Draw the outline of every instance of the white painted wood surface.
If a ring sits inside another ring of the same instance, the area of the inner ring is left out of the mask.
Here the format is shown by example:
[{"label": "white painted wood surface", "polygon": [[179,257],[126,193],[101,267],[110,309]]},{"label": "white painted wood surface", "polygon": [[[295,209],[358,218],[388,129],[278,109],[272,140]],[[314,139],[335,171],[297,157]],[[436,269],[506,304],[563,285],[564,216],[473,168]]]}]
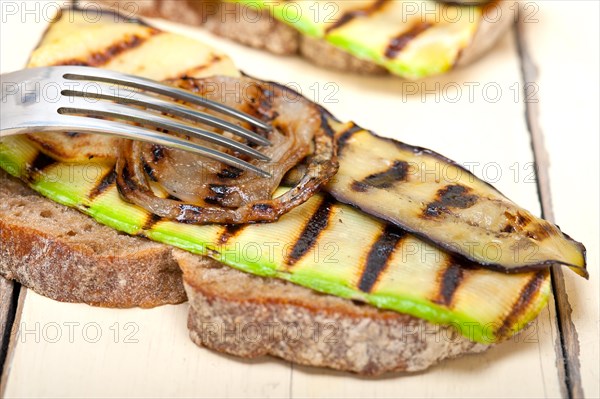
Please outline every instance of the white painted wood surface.
[{"label": "white painted wood surface", "polygon": [[[349,374],[297,366],[271,358],[246,361],[198,348],[187,337],[186,318],[187,304],[150,309],[115,310],[55,302],[28,291],[20,318],[20,332],[5,371],[5,397],[125,397],[388,397],[561,397],[555,347],[558,338],[553,305],[543,311],[529,335],[493,348],[485,354],[453,360],[416,375],[390,375],[380,379],[359,378]],[[322,103],[341,119],[351,119],[384,135],[435,149],[460,162],[473,165],[476,174],[491,181],[510,198],[537,214],[540,210],[535,183],[528,179],[533,159],[524,113],[520,67],[513,34],[508,34],[495,50],[475,65],[416,85],[431,92],[439,81],[442,95],[416,93],[414,84],[389,77],[363,77],[322,70],[296,58],[274,56],[234,44],[195,29],[157,21],[160,27],[176,30],[219,47],[232,56],[241,69],[254,76],[297,86],[308,97]],[[552,162],[553,190],[557,223],[588,245],[591,279],[589,283],[565,271],[575,319],[582,343],[581,366],[587,397],[598,397],[598,134],[598,82],[597,9],[584,11],[591,23],[573,23],[579,4],[572,7],[573,18],[563,18],[567,1],[558,1],[543,9],[539,22],[526,30],[536,43],[535,57],[549,69],[541,69],[542,128],[554,137],[546,140]],[[45,20],[21,22],[13,17],[2,22],[0,71],[5,72],[20,68],[45,27]],[[572,43],[595,33],[596,39]],[[462,97],[455,102],[456,87],[461,89]],[[136,331],[130,339],[138,342],[126,342],[126,334]],[[570,71],[567,83],[561,65]],[[503,93],[493,102],[498,86]],[[576,118],[565,118],[565,108]],[[570,39],[561,36],[560,32],[569,32]],[[468,86],[473,87],[471,100]],[[571,102],[565,107],[567,95]]]},{"label": "white painted wood surface", "polygon": [[[591,398],[600,398],[600,352],[598,323],[600,318],[599,294],[600,290],[598,267],[600,261],[599,254],[599,195],[600,167],[599,160],[600,136],[599,113],[600,108],[599,93],[599,62],[600,34],[598,20],[600,13],[600,3],[593,1],[572,1],[567,8],[563,2],[545,1],[540,3],[536,18],[540,21],[525,26],[526,38],[532,58],[538,69],[539,101],[538,123],[544,135],[545,144],[550,160],[550,185],[555,221],[565,231],[586,243],[590,281],[583,280],[565,271],[565,280],[569,301],[573,309],[572,318],[578,333],[580,349],[581,377],[584,396]],[[564,21],[577,21],[568,24]]]}]

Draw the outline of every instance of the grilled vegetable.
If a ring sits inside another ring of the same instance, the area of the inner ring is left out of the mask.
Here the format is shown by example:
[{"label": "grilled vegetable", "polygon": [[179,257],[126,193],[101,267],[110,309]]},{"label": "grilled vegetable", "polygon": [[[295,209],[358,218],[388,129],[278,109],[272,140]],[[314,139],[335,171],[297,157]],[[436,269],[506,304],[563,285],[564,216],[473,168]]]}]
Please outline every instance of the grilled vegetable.
[{"label": "grilled vegetable", "polygon": [[[387,224],[319,193],[281,218],[278,222],[235,227],[216,225],[188,225],[160,219],[143,209],[122,200],[115,183],[114,159],[106,158],[66,162],[54,158],[41,151],[39,145],[25,137],[4,138],[0,144],[0,165],[10,173],[21,178],[37,191],[56,201],[78,209],[102,223],[129,234],[140,235],[197,253],[207,255],[235,268],[259,275],[281,278],[326,293],[367,302],[379,307],[413,315],[436,323],[451,324],[467,337],[479,342],[489,343],[504,339],[522,328],[538,314],[548,299],[550,282],[548,270],[507,275],[480,268],[392,225]],[[156,60],[156,47],[147,52],[142,44],[135,53],[127,52],[112,56],[110,63],[129,69],[137,69]],[[162,47],[160,53],[169,77],[188,72],[167,61],[177,56],[170,51],[177,51],[179,37],[172,35],[171,47]],[[51,26],[48,35],[60,40],[66,32],[59,23]],[[85,36],[99,25],[92,24],[78,28],[76,33]],[[210,57],[194,71],[198,73],[211,67],[214,58]],[[36,52],[42,56],[47,49],[43,44]],[[202,53],[211,54],[212,50],[203,48]]]},{"label": "grilled vegetable", "polygon": [[367,60],[384,67],[393,73],[408,79],[415,79],[444,72],[458,65],[468,63],[487,50],[510,25],[514,14],[514,1],[492,1],[483,5],[474,4],[460,5],[455,2],[444,3],[428,0],[417,2],[406,0],[311,1],[297,1],[271,2],[267,0],[227,0],[247,5],[254,10],[258,7],[269,11],[276,19],[295,28],[305,35],[323,40],[359,58]]},{"label": "grilled vegetable", "polygon": [[[233,63],[226,55],[187,37],[160,31],[138,21],[125,19],[120,15],[106,11],[101,14],[94,14],[95,8],[87,8],[82,12],[65,10],[66,16],[59,15],[31,55],[28,66],[33,67],[56,65],[80,65],[100,67],[159,80],[184,76],[199,77],[221,74],[233,76],[240,76]],[[30,139],[36,142],[38,148],[49,156],[65,161],[87,161],[90,157],[116,160],[120,139],[114,137],[98,135],[65,133],[41,133],[28,135]],[[148,63],[140,63],[139,59],[147,59]]]},{"label": "grilled vegetable", "polygon": [[[331,131],[324,128],[328,124],[316,105],[281,86],[246,78],[216,77],[202,80],[184,79],[174,82],[176,86],[192,91],[203,97],[227,104],[270,123],[273,129],[267,133],[271,146],[260,148],[260,152],[272,159],[268,165],[263,161],[254,160],[248,161],[264,168],[268,167],[272,177],[266,178],[236,169],[191,153],[138,142],[124,141],[124,148],[117,164],[117,185],[124,198],[161,217],[188,223],[209,223],[236,224],[277,220],[282,215],[305,201],[332,177],[337,170]],[[305,172],[296,186],[279,197],[272,199],[273,194],[279,185],[284,174],[309,155]],[[206,147],[212,147],[207,142],[202,142]],[[215,144],[214,149],[224,150]],[[314,153],[310,152],[314,141]],[[154,191],[150,182],[154,181]]]},{"label": "grilled vegetable", "polygon": [[544,268],[556,263],[568,265],[578,274],[587,278],[585,250],[582,244],[571,239],[556,226],[531,214],[508,199],[497,190],[454,162],[430,150],[383,138],[352,123],[343,124],[329,119],[336,132],[340,170],[328,187],[328,191],[340,201],[354,205],[366,212],[384,219],[418,235],[429,239],[449,251],[463,256],[480,264],[510,272]]},{"label": "grilled vegetable", "polygon": [[489,343],[508,337],[526,325],[546,303],[550,289],[549,270],[508,275],[484,269],[449,254],[409,233],[377,220],[322,194],[317,194],[273,223],[235,226],[209,225],[189,225],[161,219],[143,209],[122,200],[114,182],[114,165],[110,163],[67,163],[54,161],[41,153],[24,137],[3,139],[0,149],[0,161],[3,168],[29,182],[32,187],[49,198],[80,210],[104,224],[129,234],[142,236],[214,258],[228,265],[253,274],[281,278],[326,293],[367,302],[379,307],[413,315],[437,323],[452,324],[467,337],[478,342]]}]

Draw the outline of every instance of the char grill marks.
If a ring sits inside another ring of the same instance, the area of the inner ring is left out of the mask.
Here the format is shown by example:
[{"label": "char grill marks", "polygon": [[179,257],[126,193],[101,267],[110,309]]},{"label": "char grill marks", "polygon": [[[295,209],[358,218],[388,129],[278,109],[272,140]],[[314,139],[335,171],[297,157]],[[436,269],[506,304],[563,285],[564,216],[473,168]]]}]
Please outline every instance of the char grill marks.
[{"label": "char grill marks", "polygon": [[57,163],[57,161],[49,156],[40,151],[39,150],[37,154],[28,166],[28,171],[35,173],[40,173],[51,166]]},{"label": "char grill marks", "polygon": [[466,268],[458,262],[453,256],[448,256],[447,265],[439,275],[439,290],[437,296],[433,301],[434,302],[445,306],[450,307],[455,294],[466,276],[465,277]]},{"label": "char grill marks", "polygon": [[151,180],[155,182],[159,181],[158,180],[153,167],[144,159],[143,161],[142,159],[142,164],[144,171],[149,178]]},{"label": "char grill marks", "polygon": [[114,185],[116,181],[116,172],[114,168],[113,168],[103,176],[93,188],[90,192],[89,197],[90,201],[96,198],[102,194]]},{"label": "char grill marks", "polygon": [[165,156],[165,150],[164,146],[158,145],[152,145],[151,150],[153,163],[157,163],[161,161]]},{"label": "char grill marks", "polygon": [[513,213],[506,211],[504,215],[507,221],[505,226],[501,231],[509,234],[517,232],[525,234],[529,238],[536,241],[542,241],[551,237],[552,227],[545,221],[540,221],[537,223],[532,223],[533,221],[531,217],[523,213],[516,211],[518,212]]},{"label": "char grill marks", "polygon": [[226,205],[224,201],[228,195],[232,193],[235,190],[234,187],[218,184],[209,184],[209,188],[212,193],[211,195],[204,198],[204,201],[209,204],[222,206]]},{"label": "char grill marks", "polygon": [[398,182],[403,181],[407,178],[409,168],[409,164],[405,161],[396,160],[387,170],[372,174],[359,181],[354,181],[351,187],[353,191],[364,192],[368,191],[370,187],[381,189],[389,188]]},{"label": "char grill marks", "polygon": [[242,232],[246,226],[247,225],[225,225],[223,229],[218,238],[217,242],[222,245],[227,244],[228,241],[234,238]]},{"label": "char grill marks", "polygon": [[219,173],[218,171],[217,176],[221,179],[235,179],[239,177],[243,172],[243,170],[232,166],[228,166],[230,167],[223,168]]},{"label": "char grill marks", "polygon": [[354,134],[363,130],[360,126],[354,124],[350,124],[352,125],[341,133],[337,135],[338,156],[341,156],[345,147],[352,138]]},{"label": "char grill marks", "polygon": [[395,58],[411,41],[434,25],[426,22],[418,22],[405,32],[401,33],[395,37],[391,39],[385,51],[385,56],[388,58]]},{"label": "char grill marks", "polygon": [[119,40],[108,47],[101,50],[89,53],[85,58],[77,58],[62,60],[54,65],[69,65],[88,66],[99,67],[106,64],[118,56],[128,51],[139,47],[151,37],[161,33],[159,30],[151,29],[149,32],[149,36],[146,37],[135,34],[128,35]]},{"label": "char grill marks", "polygon": [[170,80],[179,79],[187,79],[194,76],[198,76],[200,74],[205,70],[211,67],[215,64],[223,60],[223,57],[214,53],[209,61],[209,62],[205,63],[189,69],[185,71],[180,73],[176,76],[169,78]]},{"label": "char grill marks", "polygon": [[496,331],[496,336],[505,336],[511,328],[515,327],[515,323],[519,320],[521,315],[526,312],[529,306],[535,298],[535,296],[539,294],[539,288],[549,273],[549,269],[537,271],[521,291],[519,296],[513,305],[509,314],[505,318],[500,326]]},{"label": "char grill marks", "polygon": [[148,213],[146,216],[146,220],[144,224],[143,225],[141,234],[142,236],[144,235],[143,231],[153,230],[152,229],[157,223],[163,220],[164,219],[159,216],[154,214]]},{"label": "char grill marks", "polygon": [[383,8],[384,6],[389,0],[374,0],[371,4],[363,8],[354,10],[348,11],[344,13],[332,24],[326,28],[326,35],[337,29],[347,24],[356,18],[367,17]]},{"label": "char grill marks", "polygon": [[449,185],[441,189],[437,193],[436,200],[433,201],[426,205],[423,215],[427,217],[436,217],[441,215],[442,213],[450,211],[452,209],[465,209],[474,205],[478,201],[478,196],[470,193],[472,191],[470,188],[457,184],[455,185]]},{"label": "char grill marks", "polygon": [[286,263],[291,266],[298,262],[303,256],[313,248],[318,240],[319,236],[328,226],[332,208],[334,201],[328,196],[322,200],[319,206],[307,222],[304,227],[293,246],[292,249],[287,258]]},{"label": "char grill marks", "polygon": [[386,225],[382,233],[372,245],[368,253],[358,285],[358,289],[367,293],[371,291],[386,268],[393,253],[403,237],[407,233],[391,225]]}]

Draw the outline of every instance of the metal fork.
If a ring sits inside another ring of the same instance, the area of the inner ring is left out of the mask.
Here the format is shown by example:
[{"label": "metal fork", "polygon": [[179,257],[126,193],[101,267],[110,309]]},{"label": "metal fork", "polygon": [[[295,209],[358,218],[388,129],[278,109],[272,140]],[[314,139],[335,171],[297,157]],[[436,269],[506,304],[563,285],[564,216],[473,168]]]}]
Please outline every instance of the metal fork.
[{"label": "metal fork", "polygon": [[[245,113],[184,90],[169,86],[144,78],[91,67],[73,66],[57,66],[27,69],[1,75],[0,137],[39,132],[73,132],[103,134],[152,143],[192,152],[239,168],[253,171],[265,177],[270,177],[269,173],[237,157],[157,130],[162,129],[201,139],[231,149],[255,159],[270,161],[267,156],[243,143],[192,125],[189,121],[196,122],[218,128],[243,138],[247,141],[262,146],[271,145],[266,138],[240,126],[173,101],[179,100],[206,108],[266,131],[272,129],[269,125]],[[131,124],[132,122],[150,127],[142,127]],[[116,119],[112,120],[101,119],[97,117]],[[183,121],[176,117],[188,119]]]}]

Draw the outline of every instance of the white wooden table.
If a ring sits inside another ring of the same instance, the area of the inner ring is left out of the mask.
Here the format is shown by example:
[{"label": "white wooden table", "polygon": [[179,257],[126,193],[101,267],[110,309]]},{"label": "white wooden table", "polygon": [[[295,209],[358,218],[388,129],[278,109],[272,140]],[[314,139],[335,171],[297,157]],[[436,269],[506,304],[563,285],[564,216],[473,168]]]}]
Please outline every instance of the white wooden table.
[{"label": "white wooden table", "polygon": [[[186,326],[187,304],[149,309],[116,310],[56,302],[0,280],[1,326],[6,329],[1,395],[13,397],[230,397],[599,397],[599,193],[599,2],[559,0],[524,3],[529,18],[515,26],[488,56],[470,67],[415,84],[390,77],[363,77],[322,70],[296,58],[277,57],[223,40],[199,30],[155,20],[156,25],[206,41],[230,54],[241,69],[256,77],[295,85],[307,96],[322,103],[341,119],[350,119],[383,135],[431,148],[473,168],[476,174],[491,182],[519,204],[552,220],[587,246],[590,280],[586,281],[567,270],[554,270],[554,297],[526,336],[495,347],[484,354],[452,360],[417,375],[389,375],[383,378],[359,378],[350,374],[297,366],[271,358],[247,361],[198,348],[188,339]],[[24,2],[9,2],[21,7],[16,15],[5,13],[8,0],[1,0],[1,73],[21,68],[47,25],[48,9],[41,3],[37,12],[24,13]]]}]

